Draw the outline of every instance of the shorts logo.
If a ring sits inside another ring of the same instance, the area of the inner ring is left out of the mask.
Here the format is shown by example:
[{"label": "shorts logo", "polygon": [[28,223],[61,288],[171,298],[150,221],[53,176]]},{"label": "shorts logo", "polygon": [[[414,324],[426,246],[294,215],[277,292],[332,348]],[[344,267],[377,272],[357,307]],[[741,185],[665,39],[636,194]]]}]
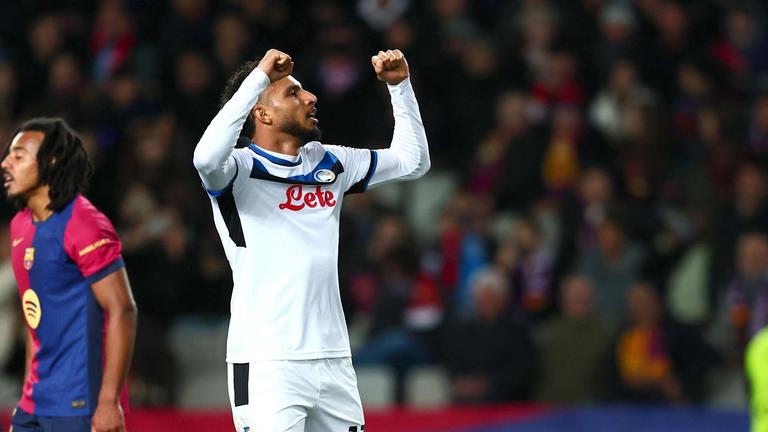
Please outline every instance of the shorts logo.
[{"label": "shorts logo", "polygon": [[249,426],[246,426],[243,428],[243,432],[248,432],[250,431],[250,427]]},{"label": "shorts logo", "polygon": [[34,247],[30,247],[25,249],[25,253],[23,263],[25,269],[29,270],[32,268],[34,261]]},{"label": "shorts logo", "polygon": [[314,177],[315,180],[321,183],[331,183],[336,179],[336,174],[332,171],[328,169],[322,169],[315,172]]},{"label": "shorts logo", "polygon": [[35,291],[30,288],[25,291],[22,297],[22,304],[24,316],[30,328],[35,329],[38,327],[41,319],[41,312],[40,301]]}]

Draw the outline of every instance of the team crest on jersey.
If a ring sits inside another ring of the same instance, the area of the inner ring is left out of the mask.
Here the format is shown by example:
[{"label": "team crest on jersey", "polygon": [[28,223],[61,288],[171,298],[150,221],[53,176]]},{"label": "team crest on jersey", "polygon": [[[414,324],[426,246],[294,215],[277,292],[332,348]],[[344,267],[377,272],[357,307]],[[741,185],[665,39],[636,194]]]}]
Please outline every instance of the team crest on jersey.
[{"label": "team crest on jersey", "polygon": [[31,329],[36,329],[39,325],[41,317],[41,310],[39,296],[30,288],[25,291],[22,297],[22,306],[25,319]]},{"label": "team crest on jersey", "polygon": [[321,169],[314,173],[314,178],[317,182],[322,183],[331,183],[336,179],[336,174],[332,171],[328,169]]},{"label": "team crest on jersey", "polygon": [[28,247],[30,248],[26,248],[23,263],[25,269],[29,270],[32,268],[34,261],[34,248],[32,247]]}]

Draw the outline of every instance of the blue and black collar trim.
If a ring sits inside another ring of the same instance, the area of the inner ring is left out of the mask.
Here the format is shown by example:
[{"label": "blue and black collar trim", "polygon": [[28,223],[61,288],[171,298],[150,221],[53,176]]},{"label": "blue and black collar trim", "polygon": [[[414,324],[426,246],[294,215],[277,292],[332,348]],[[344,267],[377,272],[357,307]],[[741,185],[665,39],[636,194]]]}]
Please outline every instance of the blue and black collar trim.
[{"label": "blue and black collar trim", "polygon": [[301,165],[302,161],[301,155],[296,161],[287,160],[275,156],[265,151],[257,146],[252,142],[248,147],[254,152],[259,155],[265,158],[269,161],[280,166],[293,167]]}]

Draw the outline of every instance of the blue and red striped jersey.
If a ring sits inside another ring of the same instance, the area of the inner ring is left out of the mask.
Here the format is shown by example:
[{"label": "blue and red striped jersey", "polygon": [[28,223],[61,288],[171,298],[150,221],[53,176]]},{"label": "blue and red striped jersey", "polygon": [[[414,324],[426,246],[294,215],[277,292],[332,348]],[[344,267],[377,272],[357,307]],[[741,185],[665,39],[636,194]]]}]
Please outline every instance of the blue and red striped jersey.
[{"label": "blue and red striped jersey", "polygon": [[30,414],[49,416],[75,416],[92,415],[95,410],[102,378],[104,345],[105,317],[91,289],[92,284],[124,266],[121,254],[122,245],[111,222],[83,196],[78,195],[60,212],[56,212],[45,221],[35,222],[28,208],[17,213],[11,223],[11,251],[13,268],[18,285],[24,317],[33,341],[33,356],[30,373],[24,385],[19,407]]}]

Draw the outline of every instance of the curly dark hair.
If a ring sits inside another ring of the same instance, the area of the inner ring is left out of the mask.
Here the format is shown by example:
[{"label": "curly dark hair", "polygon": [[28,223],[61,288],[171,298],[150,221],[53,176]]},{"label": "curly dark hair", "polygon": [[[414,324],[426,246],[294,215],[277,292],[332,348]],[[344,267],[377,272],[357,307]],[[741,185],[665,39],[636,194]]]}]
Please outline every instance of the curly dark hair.
[{"label": "curly dark hair", "polygon": [[[85,150],[81,139],[71,127],[62,118],[47,118],[41,117],[26,121],[11,135],[12,139],[21,132],[33,131],[42,132],[44,137],[36,155],[39,177],[39,184],[49,186],[49,196],[51,201],[47,208],[55,212],[60,212],[73,200],[78,193],[84,193],[94,172],[94,167]],[[26,207],[26,202],[20,198],[14,199],[16,207],[20,209]],[[4,154],[8,153],[10,146],[10,141],[6,146]]]},{"label": "curly dark hair", "polygon": [[[229,78],[220,98],[220,108],[224,106],[232,97],[242,84],[243,82],[258,65],[261,59],[256,59],[258,60],[249,61],[245,63]],[[240,133],[240,138],[246,138],[250,141],[252,138],[255,131],[256,124],[251,111],[247,117]]]}]

